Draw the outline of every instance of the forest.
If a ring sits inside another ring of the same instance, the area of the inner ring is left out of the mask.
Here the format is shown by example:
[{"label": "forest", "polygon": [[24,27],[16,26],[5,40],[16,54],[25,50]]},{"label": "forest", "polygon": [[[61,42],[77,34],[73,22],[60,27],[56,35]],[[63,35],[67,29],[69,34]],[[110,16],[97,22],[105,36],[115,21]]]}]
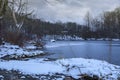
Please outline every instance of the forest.
[{"label": "forest", "polygon": [[[97,39],[102,38],[109,38],[110,40],[114,38],[120,39],[120,7],[119,7],[112,11],[108,11],[104,12],[98,16],[97,17],[93,17],[91,13],[90,15],[90,11],[89,13],[88,11],[84,18],[85,23],[83,25],[72,22],[63,23],[59,21],[59,22],[52,23],[44,21],[40,19],[36,19],[34,15],[32,15],[32,12],[26,12],[27,9],[24,9],[25,7],[24,3],[22,3],[22,0],[18,1],[12,0],[15,1],[8,4],[7,0],[4,1],[6,1],[4,5],[2,6],[1,4],[3,3],[2,1],[4,0],[0,0],[1,1],[0,4],[1,6],[0,7],[1,14],[0,15],[0,43],[2,43],[2,41],[6,41],[15,44],[22,44],[27,40],[32,39],[33,34],[34,35],[37,35],[38,38],[41,38],[46,35],[68,35],[73,37],[76,36],[81,37],[85,40],[87,40],[89,38],[93,38]],[[18,9],[16,11],[14,3],[18,5]]]}]

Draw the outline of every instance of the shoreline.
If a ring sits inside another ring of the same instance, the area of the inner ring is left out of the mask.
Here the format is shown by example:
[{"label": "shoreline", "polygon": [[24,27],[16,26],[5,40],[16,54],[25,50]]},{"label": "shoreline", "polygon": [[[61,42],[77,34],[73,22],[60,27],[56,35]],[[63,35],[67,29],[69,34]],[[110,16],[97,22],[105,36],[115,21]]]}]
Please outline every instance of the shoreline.
[{"label": "shoreline", "polygon": [[112,79],[117,80],[120,76],[119,77],[120,73],[120,66],[115,65],[107,63],[108,62],[98,60],[90,59],[79,58],[63,59],[59,59],[54,61],[53,59],[53,61],[49,61],[49,59],[41,58],[43,59],[30,59],[26,61],[15,60],[5,61],[4,60],[0,61],[0,69],[2,70],[11,71],[9,72],[13,71],[17,71],[22,74],[25,75],[29,75],[34,78],[39,77],[42,75],[44,75],[44,78],[48,78],[49,75],[49,78],[53,77],[54,75],[56,79],[56,80],[60,80],[56,78],[56,77],[61,78],[61,80],[65,78],[67,76],[71,76],[71,78],[75,79],[79,79],[83,77],[85,75],[86,75],[92,78],[95,76],[101,79],[109,80]]}]

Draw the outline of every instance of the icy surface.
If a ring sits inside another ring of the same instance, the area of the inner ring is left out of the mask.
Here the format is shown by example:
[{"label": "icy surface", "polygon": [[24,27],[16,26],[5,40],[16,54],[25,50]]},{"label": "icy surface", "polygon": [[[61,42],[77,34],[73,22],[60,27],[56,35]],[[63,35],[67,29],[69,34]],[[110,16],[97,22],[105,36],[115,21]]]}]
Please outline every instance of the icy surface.
[{"label": "icy surface", "polygon": [[79,43],[81,44],[77,43],[66,42],[64,43],[55,42],[53,43],[49,43],[46,45],[44,46],[47,48],[49,48],[59,47],[66,46],[72,46],[77,45],[75,46],[80,45],[84,45],[86,43]]}]

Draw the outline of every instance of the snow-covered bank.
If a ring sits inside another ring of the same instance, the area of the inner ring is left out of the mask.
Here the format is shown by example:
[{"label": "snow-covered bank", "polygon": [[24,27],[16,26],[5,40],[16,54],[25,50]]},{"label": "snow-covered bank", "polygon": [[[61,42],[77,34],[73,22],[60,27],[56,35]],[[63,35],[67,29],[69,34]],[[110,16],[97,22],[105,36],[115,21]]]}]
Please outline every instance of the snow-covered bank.
[{"label": "snow-covered bank", "polygon": [[48,48],[60,47],[67,46],[72,46],[83,45],[86,43],[82,42],[84,43],[80,42],[82,43],[72,42],[74,43],[68,42],[63,43],[61,42],[57,42],[51,43],[51,42],[47,44],[46,43],[45,47]]},{"label": "snow-covered bank", "polygon": [[23,74],[38,75],[52,75],[50,76],[57,74],[63,74],[68,76],[72,76],[74,78],[78,78],[82,77],[79,75],[84,74],[86,74],[90,76],[96,75],[103,79],[108,80],[117,80],[118,77],[120,77],[120,66],[113,65],[108,63],[104,61],[100,61],[91,59],[75,58],[71,59],[63,59],[54,61],[50,61],[46,59],[33,59],[26,61],[18,61],[14,60],[10,61],[0,61],[0,67],[1,69],[12,70],[17,70],[23,73]]},{"label": "snow-covered bank", "polygon": [[[111,42],[107,41],[103,41],[107,43],[103,43],[102,41],[57,41],[55,42],[47,42],[47,44],[43,47],[48,48],[52,48],[59,47],[63,47],[68,46],[66,47],[75,46],[83,46],[89,44],[87,43],[92,44],[98,46],[102,45],[106,45],[117,46],[118,45],[119,47],[119,44],[120,46],[119,41],[113,41],[110,45],[109,43]],[[97,43],[96,44],[96,42],[97,42]],[[115,44],[115,42],[116,42],[116,43]],[[118,42],[118,43],[117,44],[117,42]]]},{"label": "snow-covered bank", "polygon": [[9,43],[5,43],[4,45],[0,45],[0,58],[7,56],[11,57],[12,58],[22,57],[29,56],[27,57],[34,56],[42,54],[46,54],[42,51],[40,50],[33,50],[37,47],[32,45],[28,46],[22,48],[17,45],[13,45]]},{"label": "snow-covered bank", "polygon": [[[63,41],[84,41],[85,39],[81,37],[74,35],[75,36],[63,35],[46,35],[45,37],[44,35],[42,39],[46,41],[56,40]],[[116,41],[120,41],[120,39],[116,38],[111,39],[109,38],[96,38],[98,39],[94,38],[86,38],[87,41],[110,41],[108,40]]]}]

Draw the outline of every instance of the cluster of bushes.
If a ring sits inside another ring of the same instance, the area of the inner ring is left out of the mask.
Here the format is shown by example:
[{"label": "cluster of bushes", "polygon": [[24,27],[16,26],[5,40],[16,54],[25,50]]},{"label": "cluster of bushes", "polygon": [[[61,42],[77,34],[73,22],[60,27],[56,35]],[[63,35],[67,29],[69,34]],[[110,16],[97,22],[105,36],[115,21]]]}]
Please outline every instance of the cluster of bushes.
[{"label": "cluster of bushes", "polygon": [[24,41],[25,37],[23,33],[22,32],[12,31],[6,31],[4,36],[4,40],[7,42],[8,42],[19,45],[19,46],[23,46]]}]

